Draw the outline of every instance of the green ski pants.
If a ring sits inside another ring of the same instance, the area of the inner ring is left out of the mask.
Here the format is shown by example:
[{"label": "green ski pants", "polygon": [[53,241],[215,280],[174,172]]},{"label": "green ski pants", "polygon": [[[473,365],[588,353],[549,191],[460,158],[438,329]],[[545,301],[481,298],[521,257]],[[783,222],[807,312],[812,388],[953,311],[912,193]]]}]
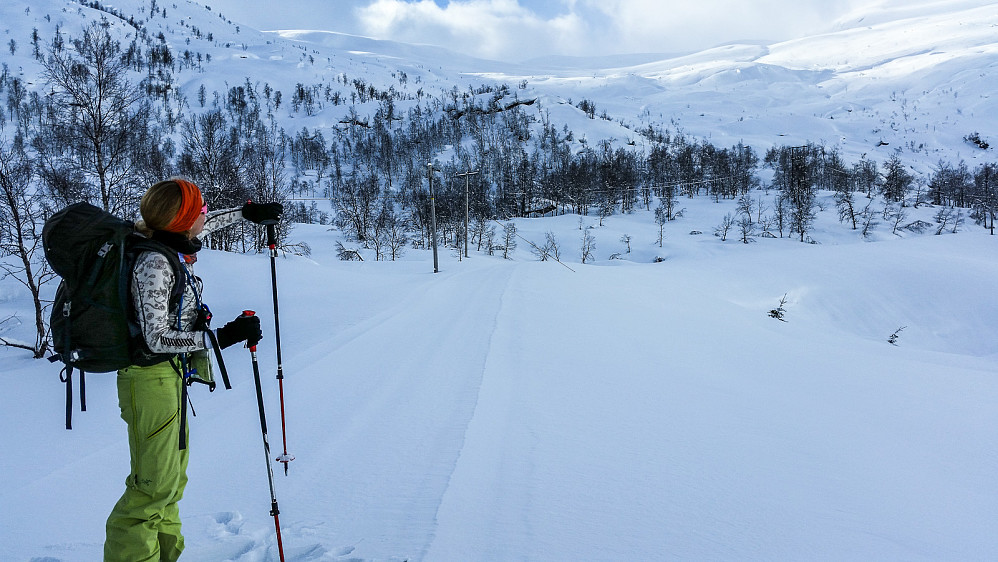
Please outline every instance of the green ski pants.
[{"label": "green ski pants", "polygon": [[182,380],[171,364],[167,361],[150,367],[131,367],[118,371],[117,386],[122,419],[127,423],[131,472],[127,478],[125,491],[107,519],[104,562],[176,561],[183,551],[184,545],[178,506],[187,482],[188,449],[179,449]]}]

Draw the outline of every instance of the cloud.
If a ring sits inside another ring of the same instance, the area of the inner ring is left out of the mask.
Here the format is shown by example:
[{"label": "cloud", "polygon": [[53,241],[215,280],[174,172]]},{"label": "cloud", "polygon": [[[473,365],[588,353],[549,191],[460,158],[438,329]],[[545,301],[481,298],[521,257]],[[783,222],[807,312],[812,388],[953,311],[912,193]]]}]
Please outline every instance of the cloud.
[{"label": "cloud", "polygon": [[447,46],[454,50],[488,58],[528,58],[533,53],[560,50],[576,36],[581,23],[570,13],[545,20],[515,0],[485,0],[453,1],[442,7],[430,0],[412,2],[400,0],[377,0],[366,6],[355,10],[355,18],[364,33],[379,38],[388,38],[405,42],[434,44]]},{"label": "cloud", "polygon": [[675,52],[701,49],[729,41],[742,39],[781,40],[816,32],[858,4],[859,0],[828,2],[824,0],[698,0],[694,1],[626,0],[449,0],[443,6],[431,0],[376,0],[355,10],[354,15],[362,32],[371,36],[408,42],[434,44],[486,58],[520,60],[546,54],[585,56],[641,52]]},{"label": "cloud", "polygon": [[751,1],[703,0],[676,2],[664,2],[656,0],[579,0],[575,7],[588,21],[604,21],[604,30],[611,35],[605,38],[625,50],[668,51],[698,49],[733,40],[744,39],[777,40],[804,35],[822,27],[849,3],[806,0],[755,0]]}]

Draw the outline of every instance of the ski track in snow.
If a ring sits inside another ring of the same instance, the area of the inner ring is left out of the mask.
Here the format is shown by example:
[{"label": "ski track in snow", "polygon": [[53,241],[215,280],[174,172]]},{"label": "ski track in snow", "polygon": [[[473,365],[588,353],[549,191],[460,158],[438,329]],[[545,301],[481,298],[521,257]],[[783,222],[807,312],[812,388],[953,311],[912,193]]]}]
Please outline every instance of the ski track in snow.
[{"label": "ski track in snow", "polygon": [[[344,506],[340,513],[326,514],[315,526],[335,529],[335,537],[347,537],[343,544],[389,541],[412,545],[427,545],[421,551],[396,554],[408,559],[422,559],[433,538],[438,510],[464,444],[466,428],[475,410],[491,339],[494,328],[513,268],[493,267],[465,272],[443,272],[423,281],[409,295],[399,295],[383,309],[326,345],[324,356],[316,345],[307,352],[309,368],[295,384],[302,389],[307,378],[328,376],[341,380],[342,395],[331,398],[307,394],[294,397],[297,409],[315,414],[310,422],[329,427],[326,444],[310,444],[310,448],[324,453],[303,463],[293,462],[292,470],[302,472],[300,481],[333,482],[329,490],[291,490],[291,495],[322,495],[322,504]],[[358,465],[349,461],[353,454],[369,456],[372,450],[381,457]],[[364,512],[361,522],[380,521],[376,528],[356,525],[351,511]],[[344,372],[336,368],[336,364],[363,365],[363,371]],[[407,341],[404,347],[394,348],[388,342]],[[435,377],[413,380],[423,373],[435,373]],[[400,370],[400,366],[413,366],[413,371]],[[426,327],[414,333],[410,326]],[[464,305],[455,307],[455,299]]]},{"label": "ski track in snow", "polygon": [[475,372],[479,373],[473,410],[463,427],[461,446],[458,456],[447,479],[447,485],[438,503],[437,508],[433,521],[434,533],[426,547],[421,554],[420,559],[427,559],[432,550],[439,524],[441,508],[445,505],[451,492],[451,485],[454,475],[460,464],[468,438],[468,429],[474,421],[479,412],[481,392],[485,379],[489,374],[489,367],[490,361],[493,357],[493,351],[496,344],[496,336],[502,318],[507,311],[507,300],[509,291],[516,269],[507,267],[502,273],[502,289],[491,294],[492,300],[498,295],[498,304],[493,308],[494,312],[490,330],[481,330],[488,333],[488,340],[484,348],[484,352],[481,356],[481,368]]},{"label": "ski track in snow", "polygon": [[[497,540],[508,539],[511,526],[526,545],[534,543],[527,507],[531,504],[531,487],[519,487],[516,480],[532,471],[533,451],[529,448],[514,451],[509,449],[522,444],[504,442],[503,436],[515,430],[513,419],[518,413],[518,395],[510,385],[515,378],[503,358],[511,353],[515,356],[522,347],[516,337],[517,321],[515,308],[508,303],[519,294],[520,275],[509,276],[494,318],[482,370],[482,379],[474,413],[467,426],[464,446],[438,510],[438,534],[444,532],[444,538],[433,542],[423,554],[425,559],[457,559],[452,544],[454,519],[468,517],[485,519],[477,522],[480,528],[489,530],[498,535]],[[511,514],[489,498],[500,497],[521,508]],[[470,476],[475,480],[468,482],[467,465],[485,470]],[[482,445],[488,448],[490,467],[483,465]],[[515,272],[523,271],[521,266],[507,268]],[[485,550],[462,555],[483,555]],[[520,459],[526,459],[527,467],[520,466]],[[530,369],[529,365],[520,365],[521,369]],[[483,402],[483,392],[487,397]]]}]

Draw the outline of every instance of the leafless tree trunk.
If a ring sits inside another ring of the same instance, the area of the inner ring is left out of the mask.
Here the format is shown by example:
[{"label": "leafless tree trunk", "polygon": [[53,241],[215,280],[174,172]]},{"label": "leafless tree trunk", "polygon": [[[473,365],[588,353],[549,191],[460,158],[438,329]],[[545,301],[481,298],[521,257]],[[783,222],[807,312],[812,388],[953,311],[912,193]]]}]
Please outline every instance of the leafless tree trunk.
[{"label": "leafless tree trunk", "polygon": [[594,260],[595,242],[596,242],[595,238],[591,233],[589,229],[585,229],[582,239],[581,255],[582,263],[584,264]]},{"label": "leafless tree trunk", "polygon": [[107,21],[93,23],[84,30],[82,38],[73,41],[75,55],[68,51],[52,51],[44,64],[44,74],[54,94],[55,116],[65,137],[59,147],[47,146],[47,150],[58,150],[60,156],[75,162],[86,176],[95,176],[100,203],[105,210],[122,215],[136,202],[136,193],[142,188],[134,180],[130,152],[132,132],[147,118],[148,106],[142,102],[142,88],[127,81],[129,70],[120,55],[120,43],[109,34]]},{"label": "leafless tree trunk", "polygon": [[723,219],[721,224],[715,228],[714,235],[720,237],[722,242],[725,241],[727,236],[731,229],[735,224],[735,220],[732,215],[728,212]]},{"label": "leafless tree trunk", "polygon": [[40,297],[41,288],[55,276],[41,254],[42,240],[41,231],[44,218],[44,212],[32,188],[33,170],[25,152],[7,146],[5,142],[0,141],[0,225],[0,257],[14,256],[16,261],[0,261],[0,269],[5,277],[12,277],[27,287],[32,297],[36,335],[34,345],[22,344],[0,338],[0,344],[31,350],[35,358],[43,357],[48,349],[47,325],[45,321],[45,305]]},{"label": "leafless tree trunk", "polygon": [[514,222],[511,221],[503,224],[503,230],[504,246],[503,255],[504,259],[510,259],[510,254],[517,247],[516,239],[517,229]]}]

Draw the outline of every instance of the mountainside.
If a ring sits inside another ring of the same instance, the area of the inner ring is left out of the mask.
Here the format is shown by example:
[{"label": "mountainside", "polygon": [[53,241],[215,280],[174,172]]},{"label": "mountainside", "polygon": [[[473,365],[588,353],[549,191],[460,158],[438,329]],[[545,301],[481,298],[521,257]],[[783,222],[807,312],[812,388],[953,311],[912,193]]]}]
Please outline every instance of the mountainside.
[{"label": "mountainside", "polygon": [[[998,109],[989,78],[998,66],[998,3],[981,1],[904,3],[878,2],[832,25],[833,32],[775,44],[732,44],[681,56],[637,55],[573,61],[563,58],[516,64],[476,59],[435,47],[410,45],[322,31],[257,32],[190,0],[171,5],[122,0],[99,11],[69,1],[16,0],[1,7],[5,42],[14,41],[19,47],[13,56],[6,48],[0,60],[32,86],[39,84],[39,65],[30,57],[32,29],[37,29],[44,47],[58,25],[70,37],[89,20],[107,16],[124,42],[137,34],[126,20],[138,20],[145,36],[162,36],[180,63],[185,51],[212,58],[185,71],[182,63],[175,73],[191,106],[200,85],[220,93],[242,81],[265,82],[289,96],[297,84],[339,87],[338,78],[359,79],[381,90],[392,88],[409,96],[438,96],[455,88],[462,92],[488,84],[526,85],[517,92],[521,98],[540,97],[544,102],[535,109],[596,142],[607,138],[620,145],[641,140],[638,131],[649,125],[676,130],[728,147],[741,140],[761,153],[774,146],[812,142],[840,148],[850,160],[865,154],[880,161],[899,150],[903,159],[922,173],[939,161],[995,161],[994,151],[983,151],[963,138],[977,131],[987,140],[998,124]],[[559,111],[559,106],[589,98],[611,122],[601,124],[578,119],[580,111]],[[347,106],[327,106],[300,125],[331,126],[345,117]],[[375,106],[355,104],[362,117],[372,117]]]},{"label": "mountainside", "polygon": [[994,161],[994,154],[965,143],[962,138],[973,132],[996,131],[998,100],[994,99],[991,77],[998,66],[998,4],[991,2],[938,2],[918,10],[899,3],[891,9],[873,3],[866,13],[839,22],[837,32],[770,45],[732,44],[689,55],[622,68],[587,69],[585,74],[537,72],[529,77],[532,84],[547,92],[567,90],[595,99],[598,106],[609,108],[610,114],[645,123],[670,124],[723,145],[741,140],[762,150],[773,145],[818,142],[840,147],[852,159],[866,153],[878,159],[899,149],[905,159],[923,171],[939,159]]},{"label": "mountainside", "polygon": [[[680,56],[647,54],[584,61],[559,58],[517,65],[472,59],[441,50],[317,31],[258,32],[198,3],[119,0],[112,6],[52,0],[0,3],[0,161],[0,216],[0,325],[0,476],[0,558],[35,562],[84,562],[102,558],[105,520],[130,469],[114,374],[87,375],[87,413],[74,401],[74,430],[64,430],[65,391],[55,364],[32,358],[35,302],[18,257],[44,271],[38,232],[48,212],[96,181],[88,147],[58,134],[73,127],[82,106],[45,82],[40,59],[104,16],[148,108],[120,136],[135,136],[127,155],[108,177],[131,196],[174,172],[196,179],[214,210],[260,196],[285,200],[280,257],[272,262],[255,228],[243,228],[199,252],[196,267],[217,327],[249,308],[260,314],[264,335],[258,349],[271,455],[265,460],[250,354],[237,344],[223,351],[233,390],[191,388],[189,484],[180,503],[188,561],[276,561],[278,548],[264,460],[274,469],[285,559],[297,562],[536,560],[997,560],[998,343],[995,242],[984,213],[998,204],[970,197],[972,167],[987,181],[995,152],[963,141],[970,132],[993,142],[995,112],[987,80],[995,64],[993,3],[881,1],[835,24],[827,34],[778,44],[736,44]],[[271,265],[276,265],[281,315],[283,390],[278,383]],[[287,450],[296,457],[286,476],[273,458],[282,450],[281,395],[286,403]],[[440,264],[430,250],[428,175],[434,187]],[[932,195],[924,183],[940,158],[953,164]],[[775,152],[764,168],[741,139],[763,154],[774,145],[817,144]],[[468,184],[472,217],[470,239],[459,239]],[[850,161],[867,154],[884,168],[833,159],[835,147]],[[50,277],[37,295],[46,308],[57,287]],[[134,198],[122,197],[119,212],[134,214]],[[820,178],[800,172],[820,161]]]}]

